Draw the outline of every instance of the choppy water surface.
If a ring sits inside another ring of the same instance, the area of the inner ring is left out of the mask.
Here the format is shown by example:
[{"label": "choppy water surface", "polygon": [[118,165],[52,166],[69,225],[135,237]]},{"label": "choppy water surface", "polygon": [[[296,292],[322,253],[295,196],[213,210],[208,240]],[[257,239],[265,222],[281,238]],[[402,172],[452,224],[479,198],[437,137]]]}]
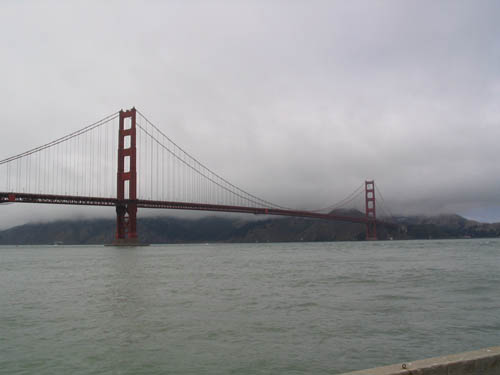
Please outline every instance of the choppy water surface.
[{"label": "choppy water surface", "polygon": [[95,247],[0,247],[0,374],[329,374],[492,346],[500,345],[500,240],[461,240],[450,241],[258,244],[169,245],[134,249]]}]

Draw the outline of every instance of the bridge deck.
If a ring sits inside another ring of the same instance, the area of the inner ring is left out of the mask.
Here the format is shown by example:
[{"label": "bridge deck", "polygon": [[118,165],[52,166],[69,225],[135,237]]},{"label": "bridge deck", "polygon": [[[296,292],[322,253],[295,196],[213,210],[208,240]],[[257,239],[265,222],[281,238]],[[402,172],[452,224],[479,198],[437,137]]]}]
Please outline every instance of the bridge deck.
[{"label": "bridge deck", "polygon": [[[289,216],[340,221],[365,224],[371,221],[366,217],[362,216],[356,217],[296,210],[290,210],[271,208],[267,208],[224,205],[197,203],[166,201],[160,201],[144,200],[138,199],[136,202],[138,208],[172,209],[185,210],[242,213],[265,215]],[[82,196],[56,195],[44,194],[37,194],[6,192],[0,192],[0,203],[23,203],[46,204],[71,205],[100,206],[115,206],[121,203],[129,203],[130,201],[120,201],[115,198],[105,198]]]}]

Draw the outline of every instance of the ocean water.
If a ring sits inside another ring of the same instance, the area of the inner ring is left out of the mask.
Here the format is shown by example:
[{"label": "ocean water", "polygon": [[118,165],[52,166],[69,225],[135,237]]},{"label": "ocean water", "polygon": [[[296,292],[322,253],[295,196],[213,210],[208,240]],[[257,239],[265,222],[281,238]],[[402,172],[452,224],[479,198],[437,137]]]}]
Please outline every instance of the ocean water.
[{"label": "ocean water", "polygon": [[0,374],[331,374],[500,345],[500,239],[471,240],[252,244],[163,245],[140,248],[121,248],[77,246],[31,247],[0,247]]}]

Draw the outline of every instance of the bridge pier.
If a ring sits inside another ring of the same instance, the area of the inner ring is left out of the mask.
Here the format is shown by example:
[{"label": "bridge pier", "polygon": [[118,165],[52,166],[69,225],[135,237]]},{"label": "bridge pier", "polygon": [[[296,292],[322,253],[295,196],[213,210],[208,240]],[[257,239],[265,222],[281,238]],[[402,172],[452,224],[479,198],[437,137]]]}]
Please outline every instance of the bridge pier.
[{"label": "bridge pier", "polygon": [[137,229],[136,223],[137,207],[136,203],[123,203],[116,206],[117,223],[115,240],[114,244],[134,244],[138,242]]}]

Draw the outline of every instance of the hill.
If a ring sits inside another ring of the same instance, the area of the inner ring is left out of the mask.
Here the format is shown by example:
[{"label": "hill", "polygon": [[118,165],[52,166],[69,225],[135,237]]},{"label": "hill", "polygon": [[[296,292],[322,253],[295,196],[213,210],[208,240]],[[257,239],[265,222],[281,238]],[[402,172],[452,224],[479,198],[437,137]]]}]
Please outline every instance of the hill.
[{"label": "hill", "polygon": [[[185,219],[170,217],[159,217],[155,218],[143,218],[138,221],[140,240],[150,243],[189,243],[212,242],[257,242],[340,241],[365,240],[365,225],[358,224],[298,218],[272,218],[256,221],[248,221],[227,217],[207,217],[196,219]],[[46,223],[31,223],[0,231],[0,245],[49,244],[60,242],[67,244],[102,244],[112,242],[116,223],[111,219],[96,219],[94,220],[66,221],[57,221]],[[500,223],[487,224],[469,220],[457,215],[441,215],[430,217],[421,216],[409,217],[396,217],[386,224],[377,225],[378,239],[429,239],[495,237],[500,237]],[[360,211],[337,212],[337,213],[353,215],[363,215]]]}]

